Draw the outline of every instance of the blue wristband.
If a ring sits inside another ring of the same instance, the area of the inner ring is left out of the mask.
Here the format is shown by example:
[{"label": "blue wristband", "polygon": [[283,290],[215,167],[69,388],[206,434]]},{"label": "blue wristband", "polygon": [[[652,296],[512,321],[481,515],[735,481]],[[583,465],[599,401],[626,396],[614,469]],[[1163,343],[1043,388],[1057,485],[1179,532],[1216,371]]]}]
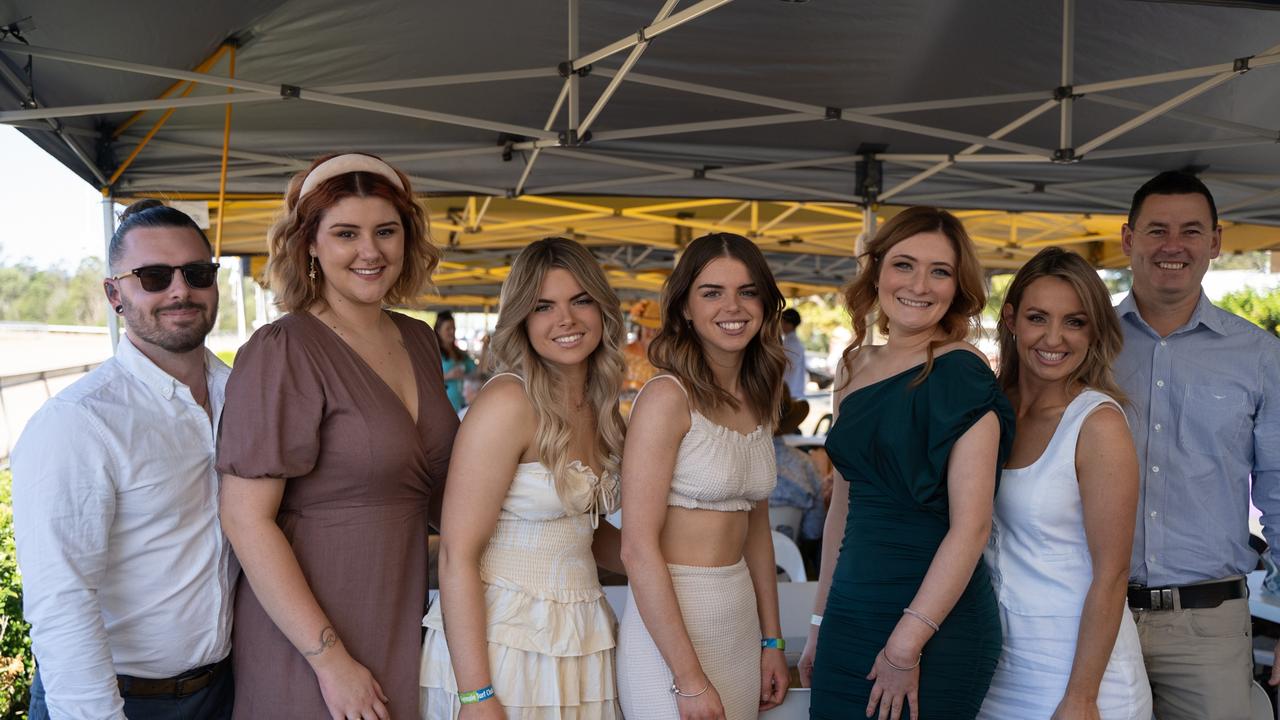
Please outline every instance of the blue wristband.
[{"label": "blue wristband", "polygon": [[494,697],[495,693],[494,689],[491,684],[477,690],[460,693],[458,696],[460,704],[472,704],[484,701]]},{"label": "blue wristband", "polygon": [[762,649],[775,649],[785,651],[786,643],[784,638],[762,638],[761,643]]}]

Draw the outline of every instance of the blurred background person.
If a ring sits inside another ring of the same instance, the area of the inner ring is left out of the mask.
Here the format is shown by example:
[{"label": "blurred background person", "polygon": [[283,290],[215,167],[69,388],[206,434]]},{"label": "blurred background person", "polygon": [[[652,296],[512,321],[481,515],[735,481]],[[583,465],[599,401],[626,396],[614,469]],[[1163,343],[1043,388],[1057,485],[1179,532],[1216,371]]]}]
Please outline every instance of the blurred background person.
[{"label": "blurred background person", "polygon": [[784,375],[784,379],[791,397],[799,399],[804,399],[806,393],[807,377],[805,354],[805,349],[797,334],[797,330],[801,322],[801,316],[795,308],[786,308],[781,312],[782,342],[789,363]]},{"label": "blurred background person", "polygon": [[460,411],[469,404],[465,391],[465,380],[476,373],[477,363],[458,342],[456,335],[456,322],[452,312],[446,310],[438,313],[434,327],[439,346],[446,392],[450,402],[456,411]]}]

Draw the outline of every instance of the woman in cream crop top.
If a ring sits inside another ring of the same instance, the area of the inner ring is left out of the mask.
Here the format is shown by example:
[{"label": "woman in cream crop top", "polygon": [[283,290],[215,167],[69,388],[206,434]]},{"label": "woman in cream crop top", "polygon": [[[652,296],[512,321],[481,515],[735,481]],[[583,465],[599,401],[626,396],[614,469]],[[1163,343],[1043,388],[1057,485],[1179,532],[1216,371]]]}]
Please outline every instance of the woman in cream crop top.
[{"label": "woman in cream crop top", "polygon": [[[667,504],[675,507],[724,511],[750,511],[759,501],[769,498],[776,482],[775,455],[770,432],[760,424],[747,435],[717,424],[691,408],[689,430],[680,441]],[[648,382],[666,380],[676,384],[685,393],[684,386],[673,375],[659,375]]]},{"label": "woman in cream crop top", "polygon": [[789,683],[778,618],[776,578],[767,500],[777,479],[770,427],[776,422],[786,360],[781,343],[780,316],[784,300],[758,247],[737,235],[715,234],[699,238],[687,246],[662,291],[662,327],[648,350],[654,365],[664,373],[649,381],[634,403],[623,456],[623,562],[627,569],[632,595],[619,628],[617,657],[620,705],[627,720],[709,717],[748,720],[783,701]]}]

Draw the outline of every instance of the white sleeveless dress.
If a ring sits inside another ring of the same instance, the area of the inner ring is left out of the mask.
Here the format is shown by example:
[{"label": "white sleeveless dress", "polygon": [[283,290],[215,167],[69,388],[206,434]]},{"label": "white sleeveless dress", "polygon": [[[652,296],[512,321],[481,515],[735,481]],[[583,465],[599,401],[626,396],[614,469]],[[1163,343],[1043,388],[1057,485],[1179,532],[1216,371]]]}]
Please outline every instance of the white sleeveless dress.
[{"label": "white sleeveless dress", "polygon": [[[1086,539],[1075,460],[1078,435],[1086,417],[1104,404],[1119,408],[1108,395],[1088,389],[1070,403],[1042,456],[1026,468],[1004,470],[996,500],[991,536],[984,557],[990,569],[1004,633],[1002,654],[980,713],[979,720],[1049,720],[1064,694],[1074,659],[1083,604],[1092,580],[1091,558]],[[1151,720],[1152,701],[1136,629],[1130,612],[1122,613],[1118,635],[1099,690],[1098,707],[1102,720]]]},{"label": "white sleeveless dress", "polygon": [[[615,681],[614,657],[616,620],[599,584],[592,543],[599,515],[617,508],[618,486],[616,475],[598,476],[576,460],[569,467],[567,510],[556,493],[551,471],[539,462],[519,464],[479,568],[485,591],[489,663],[493,687],[510,720],[620,720]],[[422,622],[427,629],[422,652],[420,675],[422,716],[428,720],[446,720],[459,717],[458,689],[446,640],[441,602],[435,601]]]}]

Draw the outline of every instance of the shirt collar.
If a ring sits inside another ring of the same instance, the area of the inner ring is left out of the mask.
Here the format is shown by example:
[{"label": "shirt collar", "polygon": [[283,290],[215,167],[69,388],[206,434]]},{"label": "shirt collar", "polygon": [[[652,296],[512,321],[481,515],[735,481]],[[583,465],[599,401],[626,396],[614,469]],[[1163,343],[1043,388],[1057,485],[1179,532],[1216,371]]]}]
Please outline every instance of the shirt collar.
[{"label": "shirt collar", "polygon": [[[1220,335],[1227,335],[1227,330],[1223,324],[1218,309],[1209,301],[1202,288],[1198,301],[1188,322],[1170,334],[1177,334],[1188,331],[1202,325]],[[1154,333],[1139,311],[1132,289],[1127,296],[1116,307],[1117,314],[1122,318],[1128,318],[1142,328]]]},{"label": "shirt collar", "polygon": [[[180,383],[172,376],[160,368],[137,348],[126,331],[120,334],[115,358],[126,371],[168,400],[173,398]],[[230,371],[229,367],[205,347],[205,358],[206,376],[212,400],[215,388],[219,391],[218,405],[221,401],[221,390]]]}]

